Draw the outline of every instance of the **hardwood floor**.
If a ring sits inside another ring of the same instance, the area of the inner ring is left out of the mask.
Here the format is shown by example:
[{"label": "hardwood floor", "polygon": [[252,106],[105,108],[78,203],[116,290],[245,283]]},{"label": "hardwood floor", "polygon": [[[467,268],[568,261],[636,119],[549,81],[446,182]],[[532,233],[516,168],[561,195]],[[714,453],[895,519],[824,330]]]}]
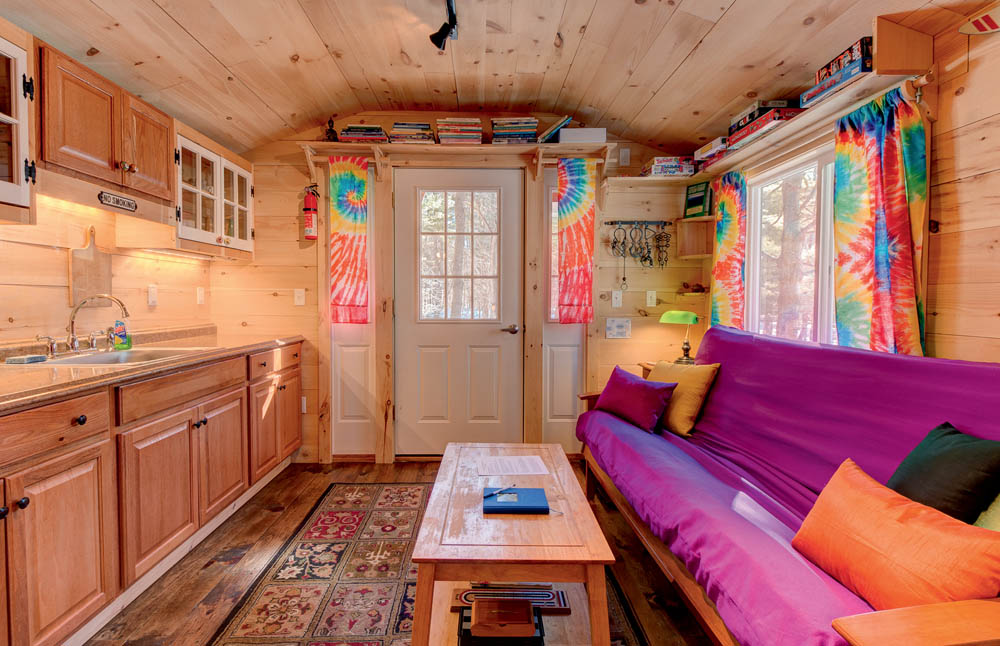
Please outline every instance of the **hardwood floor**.
[{"label": "hardwood floor", "polygon": [[[91,639],[87,646],[205,646],[236,603],[303,520],[330,482],[434,482],[438,466],[437,462],[404,462],[391,465],[344,463],[329,465],[291,465],[280,475]],[[598,503],[596,514],[618,559],[613,570],[652,646],[703,646],[711,643],[620,516],[605,503]]]}]

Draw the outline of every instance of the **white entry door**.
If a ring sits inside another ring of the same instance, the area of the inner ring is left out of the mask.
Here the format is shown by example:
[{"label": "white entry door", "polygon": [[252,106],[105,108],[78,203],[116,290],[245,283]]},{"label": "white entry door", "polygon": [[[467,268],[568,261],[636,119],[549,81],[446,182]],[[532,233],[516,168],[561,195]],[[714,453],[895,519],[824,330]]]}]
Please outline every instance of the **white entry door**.
[{"label": "white entry door", "polygon": [[520,442],[522,438],[522,263],[523,179],[521,170],[439,169],[401,169],[395,171],[395,331],[396,453],[401,454],[441,454],[449,442]]}]

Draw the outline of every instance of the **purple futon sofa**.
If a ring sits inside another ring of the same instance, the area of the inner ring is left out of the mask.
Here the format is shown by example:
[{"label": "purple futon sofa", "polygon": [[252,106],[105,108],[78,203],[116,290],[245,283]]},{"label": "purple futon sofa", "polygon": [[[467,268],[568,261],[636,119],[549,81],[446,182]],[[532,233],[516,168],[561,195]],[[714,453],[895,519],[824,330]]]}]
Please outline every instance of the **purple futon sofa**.
[{"label": "purple futon sofa", "polygon": [[586,411],[578,420],[577,435],[644,522],[686,566],[711,599],[729,630],[742,646],[821,646],[847,644],[830,626],[833,618],[872,611],[869,605],[795,551],[789,543],[825,484],[845,457],[884,484],[902,460],[930,430],[946,420],[970,434],[1000,440],[1000,365],[902,356],[770,338],[716,326],[706,333],[698,352],[697,363],[722,363],[691,438],[648,433],[604,411]]}]

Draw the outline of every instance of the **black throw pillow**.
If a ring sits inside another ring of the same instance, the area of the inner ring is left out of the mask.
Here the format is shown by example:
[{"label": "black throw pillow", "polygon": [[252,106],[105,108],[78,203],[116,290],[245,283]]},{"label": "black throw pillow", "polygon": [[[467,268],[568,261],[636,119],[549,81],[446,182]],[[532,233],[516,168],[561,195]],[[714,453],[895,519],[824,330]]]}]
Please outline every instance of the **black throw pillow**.
[{"label": "black throw pillow", "polygon": [[887,483],[888,487],[917,502],[934,508],[967,523],[974,523],[978,517],[1000,494],[1000,441],[977,438],[962,432],[946,422],[931,431],[910,453],[897,468]]}]

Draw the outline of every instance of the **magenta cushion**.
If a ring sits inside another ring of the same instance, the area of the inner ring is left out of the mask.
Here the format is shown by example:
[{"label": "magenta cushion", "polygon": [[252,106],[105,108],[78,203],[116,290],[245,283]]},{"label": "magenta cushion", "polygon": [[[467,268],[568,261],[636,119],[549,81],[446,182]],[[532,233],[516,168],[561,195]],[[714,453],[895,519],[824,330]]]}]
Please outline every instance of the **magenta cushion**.
[{"label": "magenta cushion", "polygon": [[596,403],[596,408],[617,416],[648,432],[654,429],[664,411],[677,383],[651,382],[630,373],[616,366]]}]

